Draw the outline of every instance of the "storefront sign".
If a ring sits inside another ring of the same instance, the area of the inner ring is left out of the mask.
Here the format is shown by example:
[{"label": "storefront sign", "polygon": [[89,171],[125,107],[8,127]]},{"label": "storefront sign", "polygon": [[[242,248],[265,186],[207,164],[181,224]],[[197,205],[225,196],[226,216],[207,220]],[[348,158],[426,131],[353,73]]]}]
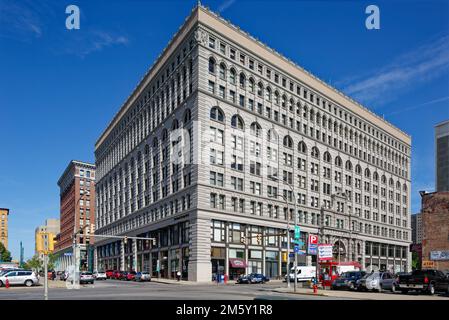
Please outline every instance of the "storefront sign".
[{"label": "storefront sign", "polygon": [[319,244],[318,247],[318,256],[320,261],[327,260],[332,260],[333,254],[333,248],[332,244]]},{"label": "storefront sign", "polygon": [[232,268],[246,268],[247,266],[246,262],[244,260],[236,258],[230,258],[229,261],[231,265]]},{"label": "storefront sign", "polygon": [[433,261],[424,260],[423,262],[422,260],[422,268],[427,268],[431,269],[435,268],[435,262]]},{"label": "storefront sign", "polygon": [[438,261],[445,260],[449,260],[449,250],[444,250],[446,251],[431,251],[430,254],[430,260],[434,260]]}]

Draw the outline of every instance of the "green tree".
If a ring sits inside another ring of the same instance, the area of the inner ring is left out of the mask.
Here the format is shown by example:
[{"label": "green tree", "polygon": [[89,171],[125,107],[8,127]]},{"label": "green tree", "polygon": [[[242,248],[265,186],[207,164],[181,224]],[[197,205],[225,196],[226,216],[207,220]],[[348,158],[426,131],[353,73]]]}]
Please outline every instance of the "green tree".
[{"label": "green tree", "polygon": [[26,262],[24,267],[25,269],[41,271],[43,268],[43,264],[38,255],[37,254],[27,261]]},{"label": "green tree", "polygon": [[0,242],[0,261],[7,262],[11,262],[12,258],[10,251],[7,250],[3,244],[3,243]]},{"label": "green tree", "polygon": [[417,252],[412,252],[412,268],[415,269],[421,269],[421,262],[419,256]]}]

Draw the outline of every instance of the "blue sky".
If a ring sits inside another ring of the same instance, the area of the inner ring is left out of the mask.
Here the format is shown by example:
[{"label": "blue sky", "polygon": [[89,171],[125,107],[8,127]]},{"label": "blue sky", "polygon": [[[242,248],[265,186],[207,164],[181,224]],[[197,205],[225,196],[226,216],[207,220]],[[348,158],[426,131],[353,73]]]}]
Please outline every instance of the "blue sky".
[{"label": "blue sky", "polygon": [[[10,208],[10,249],[16,259],[19,255],[19,241],[24,241],[26,259],[34,254],[34,227],[44,223],[46,218],[59,217],[59,194],[57,180],[71,159],[94,162],[94,143],[118,109],[191,11],[197,1],[146,1],[142,0],[112,1],[16,1],[0,0],[0,207]],[[420,209],[419,189],[434,190],[434,124],[449,118],[449,1],[283,1],[210,0],[201,2],[327,82],[348,94],[412,136],[412,213]],[[65,25],[65,8],[70,4],[77,4],[81,11],[81,30],[66,30]],[[380,30],[366,30],[365,25],[365,9],[371,3],[380,7]]]}]

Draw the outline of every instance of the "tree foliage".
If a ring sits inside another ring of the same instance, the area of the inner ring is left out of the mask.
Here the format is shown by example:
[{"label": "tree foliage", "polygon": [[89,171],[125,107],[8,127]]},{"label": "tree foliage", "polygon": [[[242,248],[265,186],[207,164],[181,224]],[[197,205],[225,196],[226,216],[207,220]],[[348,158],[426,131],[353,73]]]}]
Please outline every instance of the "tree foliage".
[{"label": "tree foliage", "polygon": [[7,250],[3,244],[3,243],[0,242],[0,261],[7,262],[11,262],[12,258],[10,251]]}]

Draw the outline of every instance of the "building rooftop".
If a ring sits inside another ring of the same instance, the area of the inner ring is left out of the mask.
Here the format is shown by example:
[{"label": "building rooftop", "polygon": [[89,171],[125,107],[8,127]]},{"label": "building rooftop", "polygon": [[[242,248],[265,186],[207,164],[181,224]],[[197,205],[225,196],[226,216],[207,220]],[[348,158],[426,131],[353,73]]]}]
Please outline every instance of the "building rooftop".
[{"label": "building rooftop", "polygon": [[[333,93],[332,97],[337,97],[344,103],[335,103],[347,108],[349,103],[359,111],[365,113],[384,124],[385,128],[393,129],[397,135],[390,132],[395,138],[404,139],[409,145],[411,142],[411,136],[393,125],[381,117],[359,103],[335,88],[331,86],[291,60],[276,51],[233,24],[216,13],[198,3],[198,4],[192,11],[161,53],[150,67],[132,92],[125,101],[101,135],[95,143],[95,148],[98,148],[113,128],[139,96],[149,82],[159,69],[165,62],[165,55],[170,52],[170,49],[177,44],[179,38],[183,37],[194,26],[198,23],[203,24],[212,20],[207,18],[212,17],[224,24],[238,33],[269,52],[278,58],[292,66],[314,84],[318,84],[329,92]],[[311,83],[306,84],[316,90],[317,90]],[[299,78],[286,72],[290,76],[297,79]],[[327,97],[328,101],[334,99]],[[252,53],[258,55],[257,51]],[[299,82],[305,82],[300,79]]]}]

